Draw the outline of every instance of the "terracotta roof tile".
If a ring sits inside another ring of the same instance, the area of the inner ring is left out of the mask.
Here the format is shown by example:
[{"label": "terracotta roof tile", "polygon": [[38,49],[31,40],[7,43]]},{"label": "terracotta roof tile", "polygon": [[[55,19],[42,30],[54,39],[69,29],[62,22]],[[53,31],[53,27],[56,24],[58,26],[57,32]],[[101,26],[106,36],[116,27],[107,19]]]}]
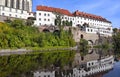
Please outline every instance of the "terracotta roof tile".
[{"label": "terracotta roof tile", "polygon": [[43,11],[54,12],[66,15],[71,16],[78,16],[92,19],[101,21],[111,23],[111,22],[104,18],[100,16],[95,15],[82,12],[78,11],[78,10],[73,13],[73,14],[68,11],[68,10],[57,8],[45,6],[40,5],[39,7],[38,5],[36,9],[40,11]]},{"label": "terracotta roof tile", "polygon": [[101,21],[107,22],[111,23],[111,22],[104,18],[100,16],[95,15],[82,12],[81,12],[77,10],[77,12],[76,10],[73,14],[74,16],[78,16],[88,18]]},{"label": "terracotta roof tile", "polygon": [[45,6],[40,6],[42,5],[38,6],[37,7],[36,9],[40,11],[43,11],[54,12],[66,15],[71,16],[73,16],[68,10],[57,8]]}]

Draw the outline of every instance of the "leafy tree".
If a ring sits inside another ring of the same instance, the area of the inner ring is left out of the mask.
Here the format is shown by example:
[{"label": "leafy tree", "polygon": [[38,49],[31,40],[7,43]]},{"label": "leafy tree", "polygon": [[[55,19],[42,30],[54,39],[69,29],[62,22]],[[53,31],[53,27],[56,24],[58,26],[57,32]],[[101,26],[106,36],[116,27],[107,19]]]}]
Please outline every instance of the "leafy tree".
[{"label": "leafy tree", "polygon": [[25,22],[24,24],[23,20],[17,19],[13,21],[12,20],[11,26],[15,28],[21,28],[25,26]]},{"label": "leafy tree", "polygon": [[33,17],[29,17],[26,21],[26,25],[28,26],[32,26],[34,23],[35,18]]},{"label": "leafy tree", "polygon": [[56,15],[55,24],[55,25],[60,26],[61,26],[61,16],[60,15]]},{"label": "leafy tree", "polygon": [[115,34],[117,35],[113,35],[113,42],[115,54],[120,54],[119,50],[120,52],[120,32],[119,32],[117,33]]},{"label": "leafy tree", "polygon": [[72,26],[73,22],[71,20],[70,22],[70,26]]}]

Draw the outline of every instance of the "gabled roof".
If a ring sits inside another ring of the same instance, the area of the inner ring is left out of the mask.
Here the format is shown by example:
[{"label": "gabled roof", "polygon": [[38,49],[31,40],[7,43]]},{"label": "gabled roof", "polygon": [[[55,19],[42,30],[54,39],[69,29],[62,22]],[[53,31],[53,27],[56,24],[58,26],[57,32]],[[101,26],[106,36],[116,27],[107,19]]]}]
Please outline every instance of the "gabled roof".
[{"label": "gabled roof", "polygon": [[77,10],[77,12],[76,10],[73,14],[74,16],[78,16],[86,18],[88,18],[101,21],[111,23],[111,22],[104,18],[100,16],[95,15],[86,13],[85,12],[81,12]]},{"label": "gabled roof", "polygon": [[83,12],[78,11],[78,10],[73,13],[73,14],[67,10],[65,9],[63,9],[51,7],[39,5],[40,6],[37,6],[36,10],[39,11],[45,11],[52,12],[65,15],[72,16],[78,16],[91,19],[97,20],[105,22],[111,23],[111,22],[104,18],[100,16],[95,15]]},{"label": "gabled roof", "polygon": [[44,11],[53,12],[65,15],[72,16],[73,16],[68,10],[57,8],[45,6],[40,6],[42,5],[36,7],[38,8],[35,8],[39,11]]}]

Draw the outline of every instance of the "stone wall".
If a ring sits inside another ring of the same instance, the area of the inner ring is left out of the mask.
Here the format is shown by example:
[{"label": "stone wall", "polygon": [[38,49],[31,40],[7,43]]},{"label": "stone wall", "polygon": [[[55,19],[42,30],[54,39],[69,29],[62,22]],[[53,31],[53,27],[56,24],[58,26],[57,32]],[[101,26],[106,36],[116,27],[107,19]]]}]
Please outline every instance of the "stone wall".
[{"label": "stone wall", "polygon": [[73,28],[72,31],[73,37],[76,42],[79,42],[82,34],[83,36],[83,38],[87,40],[92,40],[94,44],[95,42],[98,38],[98,35],[96,34],[87,33],[83,31],[81,31],[81,30],[77,28]]}]

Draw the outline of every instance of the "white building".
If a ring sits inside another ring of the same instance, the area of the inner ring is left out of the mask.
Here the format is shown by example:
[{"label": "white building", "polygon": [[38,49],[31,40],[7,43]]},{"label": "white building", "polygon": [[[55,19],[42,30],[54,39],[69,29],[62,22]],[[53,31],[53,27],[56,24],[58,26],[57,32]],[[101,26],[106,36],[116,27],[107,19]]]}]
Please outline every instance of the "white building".
[{"label": "white building", "polygon": [[1,19],[0,20],[3,20],[7,17],[12,18],[16,18],[27,19],[27,18],[32,16],[33,18],[33,13],[31,13],[32,11],[32,0],[0,0],[0,17]]},{"label": "white building", "polygon": [[82,12],[79,12],[78,10],[73,13],[73,14],[71,13],[67,10],[58,8],[43,6],[37,6],[37,9],[35,17],[36,17],[35,25],[39,26],[42,25],[55,25],[56,14],[57,15],[59,15],[60,14],[62,21],[66,21],[66,20],[70,22],[70,21],[72,22],[72,26],[74,27],[78,26],[82,26],[86,24],[87,26],[88,24],[88,26],[84,28],[84,31],[87,33],[91,33],[95,34],[94,33],[96,34],[98,32],[101,34],[111,36],[112,34],[112,23],[106,19],[100,16],[97,16],[95,15]]},{"label": "white building", "polygon": [[69,20],[75,17],[67,10],[56,8],[49,7],[45,6],[37,6],[37,9],[35,17],[36,17],[35,25],[39,26],[42,25],[55,25],[55,23],[56,15],[60,14],[63,22],[63,19],[65,21],[66,20],[71,21]]}]

